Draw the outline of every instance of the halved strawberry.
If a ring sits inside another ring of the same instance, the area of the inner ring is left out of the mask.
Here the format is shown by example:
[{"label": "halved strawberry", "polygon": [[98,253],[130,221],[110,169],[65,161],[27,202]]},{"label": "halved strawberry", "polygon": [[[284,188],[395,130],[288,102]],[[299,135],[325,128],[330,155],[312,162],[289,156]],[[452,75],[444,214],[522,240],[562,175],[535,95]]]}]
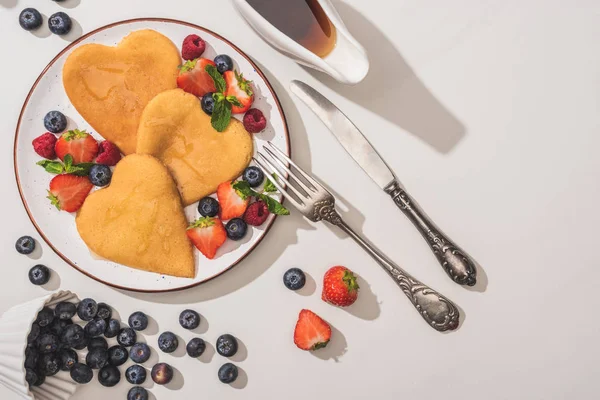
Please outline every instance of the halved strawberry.
[{"label": "halved strawberry", "polygon": [[241,217],[247,209],[249,202],[249,198],[244,195],[233,188],[232,182],[228,181],[219,185],[216,192],[220,206],[220,216],[221,220],[228,220],[234,218]]},{"label": "halved strawberry", "polygon": [[191,224],[186,232],[188,237],[197,249],[209,259],[213,259],[218,249],[226,240],[227,236],[226,231],[220,219],[218,218],[202,217]]},{"label": "halved strawberry", "polygon": [[189,93],[193,94],[200,97],[207,93],[217,91],[212,77],[204,70],[207,65],[215,65],[214,61],[204,58],[198,58],[194,60],[185,62],[180,68],[179,75],[177,78],[177,83],[178,87]]},{"label": "halved strawberry", "polygon": [[304,309],[300,311],[300,312],[294,333],[294,342],[299,349],[306,350],[315,350],[326,347],[331,337],[331,328],[324,320],[310,310]]},{"label": "halved strawberry", "polygon": [[232,113],[244,113],[249,110],[254,100],[254,96],[251,84],[251,81],[246,80],[241,73],[235,71],[227,71],[223,74],[226,84],[225,96],[235,96],[242,105],[241,107],[234,104],[232,104]]},{"label": "halved strawberry", "polygon": [[75,129],[62,134],[55,144],[55,151],[57,156],[64,161],[64,157],[69,153],[73,158],[73,164],[86,163],[92,162],[98,153],[98,143],[91,135],[84,130]]},{"label": "halved strawberry", "polygon": [[69,212],[75,212],[81,207],[93,186],[87,176],[83,177],[67,174],[62,174],[53,178],[50,182],[48,193],[48,198],[57,209]]}]

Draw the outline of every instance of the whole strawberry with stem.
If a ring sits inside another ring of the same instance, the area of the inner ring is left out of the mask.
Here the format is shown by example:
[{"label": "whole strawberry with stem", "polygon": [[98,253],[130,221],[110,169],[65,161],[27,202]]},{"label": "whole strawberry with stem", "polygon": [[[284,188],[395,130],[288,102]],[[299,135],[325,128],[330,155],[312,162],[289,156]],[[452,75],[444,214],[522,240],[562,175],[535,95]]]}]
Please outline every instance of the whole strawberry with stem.
[{"label": "whole strawberry with stem", "polygon": [[336,306],[344,307],[349,306],[355,302],[358,296],[359,286],[357,282],[357,278],[352,271],[343,266],[334,266],[327,271],[324,276],[323,285],[322,300]]}]

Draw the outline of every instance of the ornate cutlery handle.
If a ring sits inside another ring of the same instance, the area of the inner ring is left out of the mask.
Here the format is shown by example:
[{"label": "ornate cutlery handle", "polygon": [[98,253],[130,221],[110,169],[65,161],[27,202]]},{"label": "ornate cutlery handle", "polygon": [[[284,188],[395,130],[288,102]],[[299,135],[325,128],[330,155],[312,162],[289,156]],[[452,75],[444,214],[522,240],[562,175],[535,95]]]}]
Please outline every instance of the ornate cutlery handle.
[{"label": "ornate cutlery handle", "polygon": [[428,243],[433,252],[441,265],[451,279],[458,284],[472,286],[476,284],[476,270],[474,261],[442,232],[425,213],[415,200],[394,180],[384,190],[391,196],[395,203],[413,223]]},{"label": "ornate cutlery handle", "polygon": [[338,213],[334,210],[332,205],[328,215],[322,215],[324,219],[338,226],[350,236],[382,266],[394,280],[408,298],[419,313],[429,325],[440,332],[457,329],[460,315],[458,308],[448,299],[436,291],[424,284],[420,282],[391,261],[378,250],[355,232],[342,220]]}]

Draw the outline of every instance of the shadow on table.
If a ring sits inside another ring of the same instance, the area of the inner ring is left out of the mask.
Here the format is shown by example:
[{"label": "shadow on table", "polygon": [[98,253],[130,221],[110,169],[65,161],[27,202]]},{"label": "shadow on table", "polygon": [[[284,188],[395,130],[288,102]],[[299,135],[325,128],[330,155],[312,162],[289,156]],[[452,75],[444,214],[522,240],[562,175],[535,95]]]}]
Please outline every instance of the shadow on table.
[{"label": "shadow on table", "polygon": [[467,134],[464,125],[438,100],[418,77],[392,43],[376,25],[351,6],[341,1],[335,1],[334,4],[345,24],[358,41],[366,48],[370,61],[370,70],[364,81],[354,86],[339,83],[329,76],[309,68],[304,68],[313,76],[336,92],[418,137],[441,153],[448,153]]}]

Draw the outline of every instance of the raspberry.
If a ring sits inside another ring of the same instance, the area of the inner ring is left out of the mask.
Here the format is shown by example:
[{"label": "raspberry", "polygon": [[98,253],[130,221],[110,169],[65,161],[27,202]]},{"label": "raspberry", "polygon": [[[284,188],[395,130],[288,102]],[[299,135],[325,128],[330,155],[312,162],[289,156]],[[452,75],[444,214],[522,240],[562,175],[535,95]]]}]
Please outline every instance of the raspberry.
[{"label": "raspberry", "polygon": [[193,60],[200,57],[203,53],[205,51],[206,45],[203,39],[202,39],[197,35],[193,34],[187,36],[184,40],[182,46],[182,56],[184,60]]},{"label": "raspberry", "polygon": [[244,220],[247,224],[255,226],[259,226],[263,224],[266,220],[270,214],[267,206],[265,202],[261,201],[258,201],[249,205],[244,215]]},{"label": "raspberry", "polygon": [[121,155],[120,151],[117,146],[112,143],[108,141],[104,141],[99,144],[99,151],[98,155],[96,159],[96,163],[105,165],[109,166],[113,166],[117,164],[121,159]]},{"label": "raspberry", "polygon": [[49,132],[47,132],[32,141],[33,146],[36,153],[42,157],[49,159],[53,159],[56,157],[55,148],[55,144],[57,140],[56,136]]},{"label": "raspberry", "polygon": [[266,119],[261,111],[257,109],[253,108],[247,111],[243,118],[243,124],[246,130],[250,133],[257,133],[265,129],[267,123]]}]

